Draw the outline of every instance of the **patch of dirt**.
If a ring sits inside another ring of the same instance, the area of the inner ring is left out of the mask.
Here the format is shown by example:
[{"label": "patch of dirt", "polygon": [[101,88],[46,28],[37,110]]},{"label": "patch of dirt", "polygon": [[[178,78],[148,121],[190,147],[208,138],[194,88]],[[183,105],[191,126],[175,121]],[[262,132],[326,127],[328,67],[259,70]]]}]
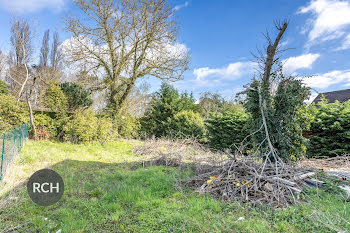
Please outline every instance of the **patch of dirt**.
[{"label": "patch of dirt", "polygon": [[327,157],[323,158],[307,159],[303,160],[298,163],[299,166],[304,167],[315,169],[323,171],[333,171],[346,172],[350,172],[350,154],[345,154],[343,155],[330,158]]}]

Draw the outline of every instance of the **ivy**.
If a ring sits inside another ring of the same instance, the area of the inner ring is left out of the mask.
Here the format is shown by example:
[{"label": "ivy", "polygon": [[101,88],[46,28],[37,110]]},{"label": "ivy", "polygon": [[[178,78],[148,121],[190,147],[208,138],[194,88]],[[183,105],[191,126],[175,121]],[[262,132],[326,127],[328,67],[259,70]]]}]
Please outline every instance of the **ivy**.
[{"label": "ivy", "polygon": [[[286,77],[282,71],[282,66],[276,59],[275,64],[278,64],[278,68],[271,75],[272,81],[267,85],[260,80],[253,79],[246,89],[243,93],[246,94],[246,101],[243,103],[247,111],[252,117],[252,123],[250,129],[252,136],[252,142],[258,149],[266,155],[270,149],[266,137],[266,132],[260,129],[263,123],[261,109],[263,109],[270,140],[273,147],[277,152],[278,156],[284,160],[297,159],[305,154],[306,146],[306,141],[302,135],[303,123],[300,119],[306,115],[300,110],[305,108],[305,101],[310,97],[310,88],[303,85],[301,80],[292,76]],[[270,157],[271,160],[275,159]]]}]

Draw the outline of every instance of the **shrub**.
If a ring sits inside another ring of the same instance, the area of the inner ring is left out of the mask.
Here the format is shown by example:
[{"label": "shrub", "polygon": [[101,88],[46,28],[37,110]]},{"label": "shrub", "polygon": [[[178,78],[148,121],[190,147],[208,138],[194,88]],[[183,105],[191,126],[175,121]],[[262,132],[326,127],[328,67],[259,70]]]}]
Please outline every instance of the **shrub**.
[{"label": "shrub", "polygon": [[311,131],[311,137],[309,138],[309,142],[307,150],[307,154],[309,157],[320,156],[334,156],[338,154],[350,153],[350,100],[346,102],[342,103],[337,101],[334,103],[328,103],[324,98],[320,103],[319,101],[317,108],[314,108],[313,115],[314,119],[312,120],[310,129]]},{"label": "shrub", "polygon": [[71,118],[63,127],[64,132],[64,136],[63,137],[65,141],[69,141],[73,143],[86,143],[96,141],[98,137],[98,120],[94,113],[92,109],[87,109],[89,110],[81,111],[76,111]]},{"label": "shrub", "polygon": [[28,122],[29,118],[28,112],[27,111],[26,104],[22,102],[18,102],[14,96],[4,94],[0,94],[0,133],[3,133],[19,126],[24,123]]},{"label": "shrub", "polygon": [[48,132],[49,136],[49,138],[55,138],[57,135],[57,125],[55,121],[56,120],[52,118],[46,114],[42,114],[40,113],[38,114],[34,114],[34,122],[37,129],[38,129],[40,125],[44,131]]},{"label": "shrub", "polygon": [[113,126],[113,121],[109,118],[103,116],[101,117],[97,117],[97,122],[98,126],[97,131],[97,140],[102,143],[107,142],[107,141],[115,138],[117,134],[116,131]]},{"label": "shrub", "polygon": [[63,128],[64,132],[63,140],[68,141],[75,143],[81,143],[98,142],[103,143],[111,139],[115,138],[116,134],[115,128],[113,125],[113,121],[109,118],[103,116],[99,116],[95,115],[92,108],[82,111],[76,111],[70,118]]},{"label": "shrub", "polygon": [[4,82],[0,80],[0,94],[5,94],[5,95],[9,94],[8,87],[8,85]]},{"label": "shrub", "polygon": [[230,149],[234,149],[233,145],[241,142],[248,134],[248,129],[247,125],[248,119],[248,115],[242,110],[235,109],[237,110],[227,110],[222,113],[216,114],[211,114],[208,120],[206,120],[206,124],[208,137],[209,142],[212,147],[218,149],[223,149],[227,148]]},{"label": "shrub", "polygon": [[64,115],[65,114],[67,110],[68,102],[67,98],[64,93],[56,82],[51,81],[47,90],[45,91],[44,96],[44,106],[48,108],[52,111],[55,112],[59,112],[59,113]]},{"label": "shrub", "polygon": [[117,117],[115,123],[117,127],[118,136],[126,138],[134,138],[138,136],[140,131],[141,126],[140,121],[136,118],[127,114],[121,114],[121,115]]},{"label": "shrub", "polygon": [[67,98],[68,105],[68,109],[70,110],[74,110],[80,107],[88,107],[92,106],[93,102],[90,91],[87,90],[77,84],[73,83],[65,82],[67,83],[62,83],[60,86],[63,92]]},{"label": "shrub", "polygon": [[199,111],[192,94],[188,95],[187,93],[178,94],[180,93],[171,85],[163,82],[159,91],[155,93],[152,99],[150,109],[146,112],[146,116],[141,120],[142,126],[142,131],[147,135],[153,135],[157,137],[168,136],[171,130],[172,121],[175,115],[180,112],[184,110],[188,110]]},{"label": "shrub", "polygon": [[192,137],[200,139],[203,136],[205,127],[204,128],[204,123],[200,116],[200,114],[195,112],[191,110],[184,110],[174,115],[174,117],[171,122],[171,136],[178,138],[190,138]]}]

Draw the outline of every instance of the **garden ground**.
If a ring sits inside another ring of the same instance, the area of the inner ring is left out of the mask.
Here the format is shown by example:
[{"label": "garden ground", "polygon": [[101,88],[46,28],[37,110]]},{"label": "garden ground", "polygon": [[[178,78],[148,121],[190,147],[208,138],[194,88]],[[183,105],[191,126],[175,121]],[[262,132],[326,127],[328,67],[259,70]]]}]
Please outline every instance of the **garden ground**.
[{"label": "garden ground", "polygon": [[[27,142],[1,185],[0,198],[0,231],[5,232],[76,232],[327,232],[350,231],[350,208],[349,199],[329,181],[322,189],[308,189],[302,196],[303,204],[277,209],[265,206],[253,207],[248,204],[236,203],[223,203],[208,196],[200,195],[189,189],[185,188],[179,189],[177,180],[191,176],[192,171],[185,171],[179,172],[175,167],[134,165],[144,158],[132,154],[132,147],[142,145],[142,141],[120,141],[103,145],[79,145],[43,141],[37,142],[31,141]],[[107,192],[97,189],[83,193],[68,194],[68,185],[65,186],[65,193],[60,201],[52,206],[42,207],[35,204],[28,197],[25,186],[25,182],[35,171],[47,167],[57,171],[65,180],[74,183],[121,183],[131,185],[144,185],[144,190],[131,192],[119,192],[113,191]]]}]

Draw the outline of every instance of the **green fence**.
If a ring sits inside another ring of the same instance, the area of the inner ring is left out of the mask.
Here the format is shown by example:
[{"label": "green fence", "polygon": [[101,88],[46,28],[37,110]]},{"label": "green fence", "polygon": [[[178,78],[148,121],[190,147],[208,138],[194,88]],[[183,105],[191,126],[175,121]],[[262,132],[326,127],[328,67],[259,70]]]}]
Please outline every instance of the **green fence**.
[{"label": "green fence", "polygon": [[1,157],[0,158],[0,181],[3,179],[10,164],[15,156],[18,155],[24,143],[28,138],[29,134],[28,132],[29,128],[28,123],[26,123],[17,128],[12,130],[11,132],[5,133],[1,135],[0,144]]}]

